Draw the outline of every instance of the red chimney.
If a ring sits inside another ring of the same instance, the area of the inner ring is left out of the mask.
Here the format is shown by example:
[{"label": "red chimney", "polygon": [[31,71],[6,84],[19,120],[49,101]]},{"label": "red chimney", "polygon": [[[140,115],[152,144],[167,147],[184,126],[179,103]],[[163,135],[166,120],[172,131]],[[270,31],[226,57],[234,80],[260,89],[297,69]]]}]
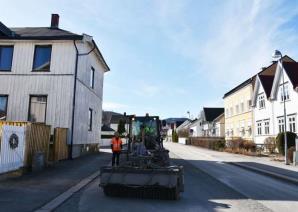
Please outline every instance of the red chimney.
[{"label": "red chimney", "polygon": [[59,28],[59,15],[57,14],[52,14],[51,19],[51,28]]}]

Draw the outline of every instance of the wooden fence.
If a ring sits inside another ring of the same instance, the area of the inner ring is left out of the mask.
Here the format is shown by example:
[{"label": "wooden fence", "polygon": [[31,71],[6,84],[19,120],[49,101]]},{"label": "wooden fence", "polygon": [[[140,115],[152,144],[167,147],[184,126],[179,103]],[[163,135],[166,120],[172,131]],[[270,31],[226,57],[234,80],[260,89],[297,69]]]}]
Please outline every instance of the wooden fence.
[{"label": "wooden fence", "polygon": [[44,153],[45,158],[45,162],[48,163],[49,149],[50,138],[51,130],[51,126],[42,124],[33,123],[29,123],[27,124],[26,135],[26,141],[25,162],[25,166],[29,166],[32,164],[32,160],[34,156],[34,154],[40,152]]},{"label": "wooden fence", "polygon": [[4,121],[0,121],[0,141],[1,143],[2,130],[2,126],[5,125],[16,126],[20,126],[25,127],[26,136],[25,139],[25,143],[24,166],[27,167],[31,167],[34,155],[39,152],[44,153],[45,159],[46,164],[50,160],[57,161],[67,159],[68,157],[67,133],[68,129],[66,128],[54,128],[54,132],[52,148],[50,148],[51,132],[51,126],[43,124],[27,122],[18,122]]},{"label": "wooden fence", "polygon": [[67,139],[67,135],[68,129],[66,128],[55,128],[54,133],[53,151],[53,160],[55,161],[64,160],[68,158],[68,150]]}]

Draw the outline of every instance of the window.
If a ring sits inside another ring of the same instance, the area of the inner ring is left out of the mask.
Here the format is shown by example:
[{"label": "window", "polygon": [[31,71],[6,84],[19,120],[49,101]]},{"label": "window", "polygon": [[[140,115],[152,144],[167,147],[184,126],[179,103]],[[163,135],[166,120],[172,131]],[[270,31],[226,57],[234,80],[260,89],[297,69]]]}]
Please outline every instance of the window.
[{"label": "window", "polygon": [[95,71],[93,67],[91,67],[90,74],[90,79],[89,86],[92,88],[94,88],[94,77]]},{"label": "window", "polygon": [[233,108],[231,106],[230,111],[230,116],[233,116]]},{"label": "window", "polygon": [[88,131],[92,131],[92,124],[93,110],[89,108],[88,121]]},{"label": "window", "polygon": [[265,107],[265,99],[264,94],[262,94],[258,96],[258,99],[259,109],[261,109]]},{"label": "window", "polygon": [[36,122],[45,123],[46,121],[46,116],[47,100],[47,96],[43,95],[32,95],[30,96],[29,107],[29,112],[28,121],[32,122]]},{"label": "window", "polygon": [[279,133],[284,132],[284,121],[283,117],[279,118],[278,119],[278,123]]},{"label": "window", "polygon": [[13,46],[0,46],[0,71],[11,71],[12,62],[13,54]]},{"label": "window", "polygon": [[284,85],[284,92],[283,90],[283,86],[280,86],[280,97],[282,102],[285,101],[289,100],[290,98],[289,97],[289,93],[288,84]]},{"label": "window", "polygon": [[0,120],[6,120],[7,112],[7,108],[8,96],[6,95],[0,95]]},{"label": "window", "polygon": [[267,136],[270,132],[269,120],[265,120],[267,121],[264,121],[264,131]]},{"label": "window", "polygon": [[289,116],[288,120],[289,124],[289,130],[292,132],[296,132],[296,117],[294,116]]},{"label": "window", "polygon": [[248,112],[251,108],[251,100],[247,100],[247,110]]},{"label": "window", "polygon": [[228,109],[225,109],[225,116],[228,117],[229,117],[229,114],[228,111],[229,113]]},{"label": "window", "polygon": [[239,105],[236,105],[236,114],[239,114]]},{"label": "window", "polygon": [[261,122],[257,122],[257,135],[262,135],[262,123]]},{"label": "window", "polygon": [[241,109],[241,113],[245,112],[244,111],[244,102],[241,102],[241,107],[240,105]]},{"label": "window", "polygon": [[52,46],[50,45],[43,46],[37,45],[39,46],[35,46],[34,58],[33,65],[33,71],[50,71],[50,67],[51,57]]}]

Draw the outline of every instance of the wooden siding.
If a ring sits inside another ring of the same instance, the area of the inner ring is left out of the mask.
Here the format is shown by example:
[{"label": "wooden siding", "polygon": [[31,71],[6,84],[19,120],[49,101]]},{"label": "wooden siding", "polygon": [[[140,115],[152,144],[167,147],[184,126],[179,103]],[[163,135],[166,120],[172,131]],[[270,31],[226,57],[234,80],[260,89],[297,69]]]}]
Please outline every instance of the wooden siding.
[{"label": "wooden siding", "polygon": [[[75,49],[72,41],[9,41],[1,40],[0,45],[13,45],[14,47],[12,66],[12,72],[9,74],[42,74],[40,75],[49,74],[73,74],[75,67]],[[52,52],[51,57],[50,72],[39,73],[37,72],[32,72],[34,52],[35,48],[35,45],[52,45]],[[7,74],[7,72],[0,72],[0,74]]]},{"label": "wooden siding", "polygon": [[29,95],[39,94],[40,95],[47,95],[46,124],[51,125],[54,127],[62,127],[69,128],[71,121],[72,94],[73,78],[72,76],[43,76],[45,75],[37,76],[10,76],[4,76],[0,75],[0,94],[8,94],[7,120],[12,121],[28,121]]},{"label": "wooden siding", "polygon": [[[52,126],[52,130],[57,127],[68,128],[68,139],[70,138],[71,128],[72,103],[75,63],[75,49],[72,41],[9,41],[1,40],[0,44],[10,44],[14,45],[14,50],[12,68],[12,72],[0,72],[0,94],[8,94],[7,120],[22,121],[27,121],[28,117],[29,101],[29,95],[47,95],[46,124]],[[78,144],[99,143],[102,112],[103,78],[104,78],[104,67],[92,51],[88,56],[80,56],[78,66],[78,75],[76,99],[75,124],[74,144]],[[52,48],[51,65],[50,72],[32,72],[32,68],[34,51],[34,45],[51,44]],[[93,125],[91,133],[88,130],[88,109],[93,108]],[[95,68],[94,89],[89,88],[90,72],[91,65]],[[90,51],[90,46],[81,42],[78,42],[80,52],[83,53]]]}]

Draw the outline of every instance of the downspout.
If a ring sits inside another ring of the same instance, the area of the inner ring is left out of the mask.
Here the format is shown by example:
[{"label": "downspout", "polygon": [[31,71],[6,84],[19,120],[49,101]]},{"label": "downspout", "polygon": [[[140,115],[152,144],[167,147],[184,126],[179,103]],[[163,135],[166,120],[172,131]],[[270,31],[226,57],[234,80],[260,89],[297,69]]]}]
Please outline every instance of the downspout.
[{"label": "downspout", "polygon": [[76,87],[77,81],[78,64],[78,60],[79,56],[85,56],[90,54],[96,47],[96,46],[93,40],[92,43],[93,43],[93,47],[90,51],[86,53],[81,53],[80,55],[78,48],[76,44],[76,40],[73,40],[74,45],[76,50],[76,56],[75,69],[74,80],[73,95],[72,110],[72,114],[71,119],[72,117],[71,128],[71,133],[70,148],[69,159],[73,159],[72,155],[73,151],[73,146],[74,128],[74,121],[75,111],[76,95],[76,91],[77,85]]},{"label": "downspout", "polygon": [[72,110],[72,114],[71,119],[72,117],[71,128],[71,133],[70,144],[70,148],[69,159],[73,159],[72,155],[73,151],[73,145],[74,127],[74,120],[75,110],[76,92],[76,86],[77,78],[78,64],[79,52],[76,44],[76,40],[73,40],[74,45],[76,50],[76,54],[75,69],[74,80],[73,95]]}]

